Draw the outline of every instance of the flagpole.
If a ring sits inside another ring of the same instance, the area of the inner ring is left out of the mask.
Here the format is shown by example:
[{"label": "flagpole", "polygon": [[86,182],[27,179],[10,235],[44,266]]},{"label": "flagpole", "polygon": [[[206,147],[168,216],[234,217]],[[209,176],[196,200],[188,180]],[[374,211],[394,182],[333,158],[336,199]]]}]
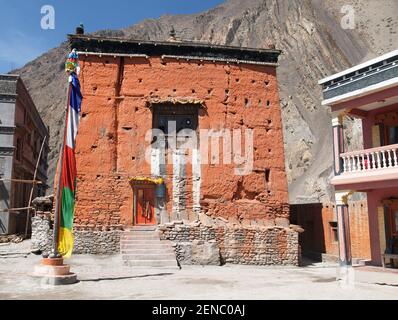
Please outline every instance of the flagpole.
[{"label": "flagpole", "polygon": [[53,245],[51,254],[49,258],[59,258],[60,256],[58,249],[59,234],[60,216],[60,203],[62,183],[62,174],[64,154],[65,144],[67,125],[67,120],[68,118],[70,89],[71,84],[69,83],[68,91],[67,96],[67,104],[65,119],[64,131],[63,138],[59,155],[59,159],[58,163],[59,163],[58,171],[57,192],[55,202],[54,224],[53,231]]}]

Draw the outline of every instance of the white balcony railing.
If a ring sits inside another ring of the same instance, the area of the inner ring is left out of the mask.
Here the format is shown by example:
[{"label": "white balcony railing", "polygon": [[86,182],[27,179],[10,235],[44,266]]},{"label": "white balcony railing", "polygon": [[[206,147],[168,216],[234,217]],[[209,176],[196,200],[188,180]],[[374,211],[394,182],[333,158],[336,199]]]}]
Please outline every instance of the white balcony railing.
[{"label": "white balcony railing", "polygon": [[343,173],[351,173],[364,172],[383,169],[392,168],[398,168],[397,156],[398,144],[397,144],[369,149],[361,150],[339,154],[343,161]]}]

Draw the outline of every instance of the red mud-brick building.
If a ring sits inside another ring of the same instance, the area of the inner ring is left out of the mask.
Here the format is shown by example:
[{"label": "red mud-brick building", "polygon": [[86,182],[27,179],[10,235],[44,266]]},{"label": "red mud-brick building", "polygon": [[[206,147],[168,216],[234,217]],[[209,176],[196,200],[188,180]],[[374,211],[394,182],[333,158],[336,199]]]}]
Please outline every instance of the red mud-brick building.
[{"label": "red mud-brick building", "polygon": [[[174,241],[178,260],[189,263],[214,263],[214,259],[234,263],[279,264],[298,264],[298,233],[289,223],[288,193],[284,159],[284,150],[276,68],[280,51],[231,47],[179,41],[159,42],[126,40],[78,35],[69,36],[71,48],[78,50],[81,70],[79,77],[84,98],[76,148],[78,175],[75,215],[75,252],[100,252],[117,251],[123,232],[128,232],[131,237],[145,230],[158,230],[161,238]],[[169,137],[185,128],[191,130],[199,143],[195,147],[188,150],[180,149],[179,139],[176,148],[171,148]],[[207,134],[210,129],[221,135],[215,139],[219,148],[203,150],[202,145],[214,146]],[[153,129],[160,129],[166,136],[154,139]],[[156,146],[155,139],[166,140],[163,148]],[[203,258],[203,253],[210,251],[216,255]],[[192,252],[203,252],[196,257]]]}]

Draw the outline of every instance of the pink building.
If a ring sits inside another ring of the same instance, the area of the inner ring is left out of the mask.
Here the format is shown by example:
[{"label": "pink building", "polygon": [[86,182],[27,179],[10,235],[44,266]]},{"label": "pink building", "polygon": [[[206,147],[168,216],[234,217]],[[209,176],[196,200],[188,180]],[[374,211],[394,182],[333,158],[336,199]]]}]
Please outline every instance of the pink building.
[{"label": "pink building", "polygon": [[[372,265],[381,265],[385,257],[388,263],[391,258],[398,259],[398,158],[397,152],[398,146],[398,50],[384,55],[326,78],[319,81],[323,88],[323,105],[331,107],[334,147],[334,167],[335,175],[330,183],[335,187],[336,211],[338,224],[340,265],[351,265],[351,251],[349,217],[347,200],[354,192],[362,192],[367,194],[367,200],[369,219],[369,228]],[[362,119],[363,143],[363,150],[348,151],[346,147],[343,120],[347,116]]]}]

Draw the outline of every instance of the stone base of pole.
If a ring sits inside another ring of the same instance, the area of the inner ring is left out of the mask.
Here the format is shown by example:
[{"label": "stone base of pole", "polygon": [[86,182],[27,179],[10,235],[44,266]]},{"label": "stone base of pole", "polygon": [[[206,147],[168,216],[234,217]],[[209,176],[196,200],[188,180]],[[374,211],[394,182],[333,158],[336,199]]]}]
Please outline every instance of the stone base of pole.
[{"label": "stone base of pole", "polygon": [[43,258],[40,265],[35,266],[33,274],[30,275],[33,277],[39,279],[42,284],[49,285],[64,285],[73,284],[77,282],[77,275],[70,272],[70,266],[63,263],[63,258]]}]

